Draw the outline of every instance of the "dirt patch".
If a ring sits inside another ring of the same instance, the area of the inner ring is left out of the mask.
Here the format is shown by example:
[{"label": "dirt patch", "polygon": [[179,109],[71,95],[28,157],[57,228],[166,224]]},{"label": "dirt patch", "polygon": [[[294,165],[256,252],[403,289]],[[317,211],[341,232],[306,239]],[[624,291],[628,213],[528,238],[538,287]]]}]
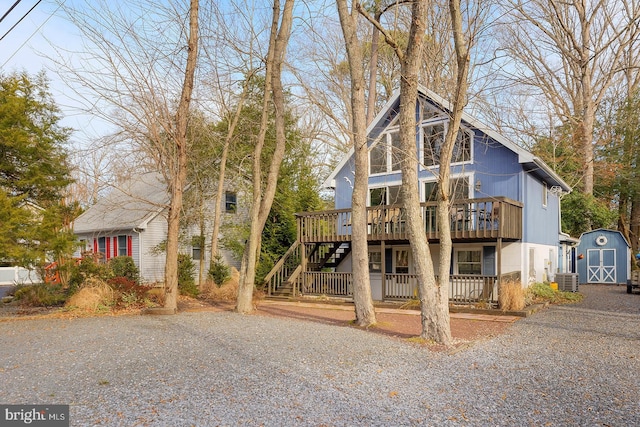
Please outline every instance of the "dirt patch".
[{"label": "dirt patch", "polygon": [[[351,310],[329,308],[325,306],[313,307],[301,307],[293,305],[258,304],[257,314],[262,315],[284,317],[317,322],[331,325],[357,327],[353,324],[355,320],[355,313]],[[378,323],[374,326],[366,329],[372,332],[400,338],[411,338],[418,337],[421,332],[420,314],[407,310],[406,313],[377,312],[376,316]],[[458,342],[474,341],[489,338],[505,332],[512,323],[469,319],[462,319],[451,317],[451,329],[454,340]]]}]

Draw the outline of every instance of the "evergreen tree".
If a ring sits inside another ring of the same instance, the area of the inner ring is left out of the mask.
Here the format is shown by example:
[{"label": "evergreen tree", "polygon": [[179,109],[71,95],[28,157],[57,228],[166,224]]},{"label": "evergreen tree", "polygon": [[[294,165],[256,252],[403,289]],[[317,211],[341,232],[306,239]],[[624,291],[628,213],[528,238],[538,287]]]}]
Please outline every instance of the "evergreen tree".
[{"label": "evergreen tree", "polygon": [[16,73],[6,76],[0,76],[0,262],[13,263],[24,266],[34,266],[45,261],[46,254],[57,258],[63,252],[72,253],[74,239],[69,226],[73,215],[65,215],[66,208],[61,200],[65,189],[71,181],[65,145],[70,135],[70,129],[60,126],[59,110],[52,99],[44,72],[32,78],[25,73]]}]

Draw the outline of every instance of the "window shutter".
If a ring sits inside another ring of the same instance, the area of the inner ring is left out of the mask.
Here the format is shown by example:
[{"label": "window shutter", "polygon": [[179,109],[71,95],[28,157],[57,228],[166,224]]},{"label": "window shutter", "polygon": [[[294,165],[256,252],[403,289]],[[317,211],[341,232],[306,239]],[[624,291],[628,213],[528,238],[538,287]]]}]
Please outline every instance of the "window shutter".
[{"label": "window shutter", "polygon": [[132,236],[127,236],[127,256],[132,256]]}]

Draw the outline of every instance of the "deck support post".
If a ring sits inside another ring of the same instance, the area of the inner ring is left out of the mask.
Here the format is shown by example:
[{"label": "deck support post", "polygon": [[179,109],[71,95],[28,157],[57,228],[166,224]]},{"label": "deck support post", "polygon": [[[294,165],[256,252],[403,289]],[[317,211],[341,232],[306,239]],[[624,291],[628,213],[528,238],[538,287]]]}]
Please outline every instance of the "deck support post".
[{"label": "deck support post", "polygon": [[306,244],[300,241],[300,254],[301,276],[301,280],[296,280],[293,287],[293,298],[297,297],[298,291],[298,284],[302,284],[303,290],[305,286],[305,277],[306,277],[305,273],[307,270],[307,263]]},{"label": "deck support post", "polygon": [[386,290],[386,261],[385,257],[386,247],[385,242],[383,239],[381,242],[381,282],[382,298],[383,302],[385,300]]},{"label": "deck support post", "polygon": [[502,238],[498,236],[497,243],[497,292],[498,298],[499,300],[500,288],[502,281]]}]

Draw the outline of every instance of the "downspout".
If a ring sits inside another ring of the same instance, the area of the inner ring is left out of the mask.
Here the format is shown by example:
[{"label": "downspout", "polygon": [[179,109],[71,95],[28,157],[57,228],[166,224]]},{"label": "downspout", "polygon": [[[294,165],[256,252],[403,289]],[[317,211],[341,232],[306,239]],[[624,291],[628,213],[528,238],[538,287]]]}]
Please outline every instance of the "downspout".
[{"label": "downspout", "polygon": [[138,269],[140,274],[140,278],[144,283],[143,266],[143,255],[142,257],[143,251],[142,230],[137,227],[135,227],[131,230],[138,235]]}]

